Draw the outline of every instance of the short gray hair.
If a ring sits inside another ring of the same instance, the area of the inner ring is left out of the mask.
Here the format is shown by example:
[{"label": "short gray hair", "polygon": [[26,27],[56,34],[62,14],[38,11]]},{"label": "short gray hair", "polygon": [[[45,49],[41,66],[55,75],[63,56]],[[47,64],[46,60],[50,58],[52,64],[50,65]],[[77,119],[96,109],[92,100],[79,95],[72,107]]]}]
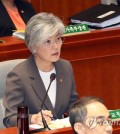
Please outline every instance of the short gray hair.
[{"label": "short gray hair", "polygon": [[65,30],[65,27],[61,19],[51,13],[48,13],[42,12],[40,13],[39,13],[35,15],[28,21],[25,32],[25,39],[26,45],[31,52],[34,53],[34,51],[35,47],[39,45],[39,43],[44,41],[53,35],[57,33],[58,33],[62,36]]}]

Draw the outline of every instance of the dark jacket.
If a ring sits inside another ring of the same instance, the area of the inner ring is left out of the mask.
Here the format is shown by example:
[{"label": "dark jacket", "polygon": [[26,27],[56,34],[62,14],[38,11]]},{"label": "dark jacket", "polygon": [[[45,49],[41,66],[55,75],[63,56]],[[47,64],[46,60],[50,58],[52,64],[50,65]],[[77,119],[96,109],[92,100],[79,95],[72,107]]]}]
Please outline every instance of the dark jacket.
[{"label": "dark jacket", "polygon": [[[45,87],[42,80],[33,57],[33,56],[27,60],[23,62],[18,65],[8,74],[7,79],[7,86],[5,91],[4,104],[5,108],[6,106],[6,111],[4,121],[5,126],[8,127],[14,126],[16,125],[17,115],[17,106],[21,104],[26,104],[29,108],[29,116],[31,119],[32,114],[36,114],[40,111],[41,105],[45,95],[46,91]],[[44,104],[43,109],[51,110],[55,118],[62,118],[62,115],[67,112],[68,112],[70,105],[78,99],[78,94],[76,93],[76,89],[73,72],[71,65],[68,61],[61,59],[60,60],[54,63],[56,71],[56,78],[57,86],[56,95],[56,99],[55,108],[53,108],[53,107],[50,100],[48,96],[47,97]]]},{"label": "dark jacket", "polygon": [[[6,9],[1,1],[1,0],[0,1],[0,37],[5,36],[11,36],[13,32],[13,30],[16,30],[16,28],[9,15]],[[20,0],[15,0],[15,3],[18,9],[19,13],[21,17],[25,23],[26,24],[30,18],[34,15],[35,15],[35,11],[32,6],[29,2],[27,2]]]}]

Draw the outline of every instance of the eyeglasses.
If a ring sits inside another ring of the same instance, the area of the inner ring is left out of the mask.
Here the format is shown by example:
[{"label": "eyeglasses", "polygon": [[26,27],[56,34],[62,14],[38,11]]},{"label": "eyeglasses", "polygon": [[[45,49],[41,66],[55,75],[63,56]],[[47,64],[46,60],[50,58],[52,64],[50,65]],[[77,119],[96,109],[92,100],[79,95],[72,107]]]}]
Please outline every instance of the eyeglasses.
[{"label": "eyeglasses", "polygon": [[62,45],[62,44],[64,41],[64,37],[57,37],[55,38],[50,38],[43,42],[43,45],[47,47],[51,47],[55,45],[55,44],[58,45]]}]

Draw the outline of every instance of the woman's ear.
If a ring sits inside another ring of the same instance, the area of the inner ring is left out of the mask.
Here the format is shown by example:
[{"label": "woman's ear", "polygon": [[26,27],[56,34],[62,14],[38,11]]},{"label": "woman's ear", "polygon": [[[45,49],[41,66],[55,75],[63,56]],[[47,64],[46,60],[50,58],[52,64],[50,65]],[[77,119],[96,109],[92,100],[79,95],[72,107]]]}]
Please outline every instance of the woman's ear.
[{"label": "woman's ear", "polygon": [[85,128],[83,124],[81,123],[75,123],[74,126],[74,130],[75,130],[77,134],[85,134]]}]

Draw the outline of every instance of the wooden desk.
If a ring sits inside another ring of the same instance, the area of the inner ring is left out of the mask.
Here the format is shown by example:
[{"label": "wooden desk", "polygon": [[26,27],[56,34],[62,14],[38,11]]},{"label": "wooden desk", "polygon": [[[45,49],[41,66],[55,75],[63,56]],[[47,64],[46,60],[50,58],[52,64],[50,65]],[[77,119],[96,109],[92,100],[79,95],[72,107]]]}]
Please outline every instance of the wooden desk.
[{"label": "wooden desk", "polygon": [[[72,128],[70,126],[69,128],[65,128],[53,130],[44,132],[39,132],[39,134],[73,134]],[[18,134],[17,129],[16,127],[12,127],[14,128],[0,129],[0,134]],[[120,134],[120,128],[116,128],[113,130],[113,134]],[[37,132],[37,134],[38,134],[38,133]]]},{"label": "wooden desk", "polygon": [[1,37],[0,40],[6,41],[4,42],[6,43],[1,43],[0,41],[0,61],[15,59],[20,58],[18,59],[23,58],[27,58],[30,54],[30,53],[26,46],[25,47],[25,43],[24,41],[11,36],[7,36],[9,37]]},{"label": "wooden desk", "polygon": [[[98,96],[104,99],[109,110],[110,109],[116,109],[120,108],[120,96],[119,98],[120,90],[120,38],[120,29],[117,28],[115,29],[97,30],[90,33],[73,36],[67,37],[65,38],[65,42],[63,45],[62,50],[61,57],[68,60],[72,63],[77,87],[77,90],[80,96],[84,96],[91,95]],[[7,43],[2,44],[1,42],[0,47],[0,60],[6,60],[18,58],[27,58],[30,54],[29,50],[25,47],[24,41],[11,37],[4,37],[3,40],[7,41]]]},{"label": "wooden desk", "polygon": [[[115,43],[119,44],[120,34],[120,29],[116,28],[115,29],[101,30],[97,30],[93,31],[90,33],[83,34],[72,36],[65,37],[65,42],[62,48],[62,52],[61,57],[62,57],[69,60],[74,60],[75,57],[78,56],[78,58],[85,58],[83,59],[89,58],[90,55],[91,57],[94,51],[95,53],[94,56],[96,56],[95,54],[97,54],[98,56],[102,56],[102,54],[106,53],[107,54],[110,49],[109,46],[112,45],[114,45],[112,46],[116,52],[114,52],[114,53],[118,52],[115,50],[117,49],[116,46],[114,46]],[[26,48],[25,43],[24,41],[11,36],[7,36],[9,37],[1,37],[0,40],[3,40],[7,43],[0,43],[0,61],[8,60],[18,58],[26,58],[30,55],[30,51]],[[68,50],[70,46],[70,50],[72,48],[76,49],[76,46],[82,48],[87,46],[89,47],[87,51],[88,52],[87,56],[83,49],[78,55],[75,55],[71,54],[71,51]],[[97,53],[100,53],[100,49],[99,52],[95,50],[96,46],[98,50],[99,48],[99,45],[104,46],[104,44],[106,48],[105,51],[103,47],[103,50],[101,52],[101,55],[99,55]],[[95,46],[94,50],[93,48],[92,50],[93,45],[92,47],[93,43]],[[106,52],[107,47],[108,49]],[[106,45],[107,42],[107,46]],[[97,42],[97,45],[96,44]]]},{"label": "wooden desk", "polygon": [[[37,132],[40,134],[73,134],[73,132],[71,128],[72,127],[67,127],[69,128],[65,128],[53,130],[44,132]],[[15,127],[10,128],[0,129],[0,134],[17,134],[17,128]]]}]

